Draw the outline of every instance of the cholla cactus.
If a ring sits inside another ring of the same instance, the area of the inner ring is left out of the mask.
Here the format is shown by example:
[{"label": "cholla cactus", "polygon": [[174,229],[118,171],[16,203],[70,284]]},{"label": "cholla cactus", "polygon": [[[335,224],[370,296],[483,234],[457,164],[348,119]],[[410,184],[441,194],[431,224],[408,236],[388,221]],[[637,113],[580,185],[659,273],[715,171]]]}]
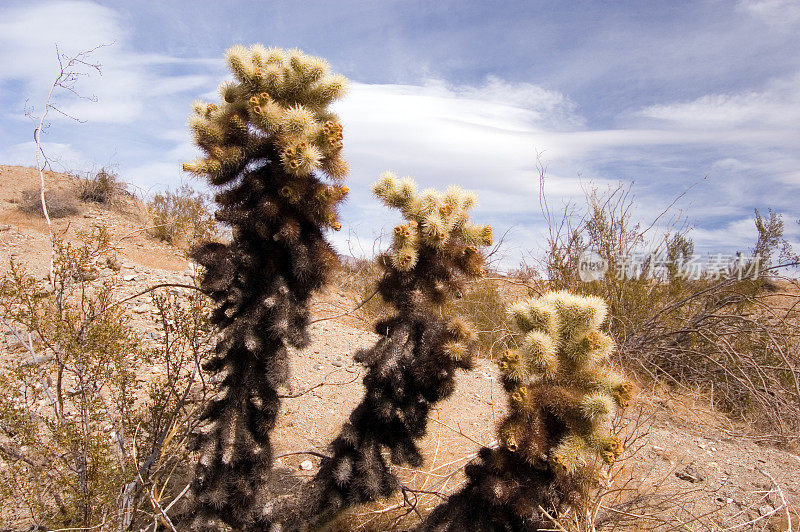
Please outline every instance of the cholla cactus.
[{"label": "cholla cactus", "polygon": [[470,530],[536,530],[549,524],[541,519],[539,507],[555,509],[574,502],[579,493],[577,479],[590,480],[595,472],[584,459],[592,452],[610,464],[623,452],[619,440],[609,434],[606,422],[615,411],[626,407],[631,399],[632,385],[608,367],[608,358],[615,348],[613,339],[598,329],[606,318],[607,308],[601,298],[577,296],[564,291],[549,293],[540,298],[521,301],[511,306],[508,315],[521,336],[520,349],[507,351],[500,362],[504,386],[509,395],[509,414],[498,429],[500,448],[480,450],[481,463],[467,467],[469,482],[463,490],[431,514],[421,530],[462,530],[466,524]]},{"label": "cholla cactus", "polygon": [[[331,75],[325,62],[299,52],[264,48],[258,45],[248,49],[237,46],[227,52],[227,62],[237,81],[220,85],[221,104],[197,104],[190,125],[206,157],[184,166],[222,189],[216,194],[217,218],[232,227],[231,244],[208,243],[193,251],[194,258],[207,269],[201,287],[218,303],[212,319],[220,331],[216,354],[205,366],[218,383],[218,392],[202,415],[205,422],[195,443],[200,455],[194,480],[191,529],[218,530],[220,520],[236,528],[251,529],[266,501],[265,482],[273,462],[269,437],[279,408],[277,389],[288,380],[287,348],[307,345],[308,303],[312,291],[321,287],[338,258],[322,233],[325,228],[339,229],[336,208],[348,191],[339,183],[347,171],[341,155],[341,125],[326,106],[344,93],[346,82],[341,76]],[[326,175],[335,181],[331,185],[320,181]]]},{"label": "cholla cactus", "polygon": [[428,412],[433,404],[453,393],[455,369],[472,367],[476,333],[471,325],[458,316],[443,316],[436,310],[450,299],[460,295],[464,280],[482,275],[484,260],[479,247],[491,244],[491,227],[469,224],[468,210],[476,203],[476,196],[457,187],[450,187],[443,193],[427,190],[418,195],[413,182],[386,173],[372,189],[386,204],[400,209],[406,220],[395,229],[395,239],[391,249],[379,259],[385,273],[377,289],[382,298],[397,309],[396,314],[376,324],[375,329],[381,337],[374,347],[357,353],[354,358],[368,368],[364,381],[367,392],[331,446],[332,456],[323,460],[319,471],[303,499],[279,510],[271,523],[280,522],[284,530],[313,529],[349,505],[373,500],[390,494],[400,486],[382,453],[388,450],[393,463],[419,466],[423,459],[415,442],[426,433]]}]

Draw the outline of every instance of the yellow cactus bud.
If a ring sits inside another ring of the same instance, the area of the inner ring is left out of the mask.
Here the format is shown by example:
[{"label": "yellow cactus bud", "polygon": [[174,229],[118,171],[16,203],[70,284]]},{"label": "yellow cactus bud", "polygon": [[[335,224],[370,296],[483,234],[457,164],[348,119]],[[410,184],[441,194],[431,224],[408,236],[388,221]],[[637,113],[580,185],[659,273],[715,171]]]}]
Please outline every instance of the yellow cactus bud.
[{"label": "yellow cactus bud", "polygon": [[514,392],[510,396],[512,407],[519,408],[523,406],[528,398],[528,392],[527,387],[521,386],[516,388]]},{"label": "yellow cactus bud", "polygon": [[543,300],[551,303],[558,312],[560,324],[560,340],[566,344],[578,341],[591,330],[598,328],[606,318],[607,308],[603,299],[593,296],[577,296],[565,291],[547,293]]},{"label": "yellow cactus bud", "polygon": [[559,367],[559,363],[557,355],[557,346],[550,336],[538,330],[533,330],[526,334],[523,340],[524,355],[528,362],[529,370],[534,373],[544,374],[546,377],[551,378],[555,375]]},{"label": "yellow cactus bud", "polygon": [[587,447],[585,440],[579,436],[572,434],[568,434],[559,444],[552,453],[550,461],[552,465],[557,472],[569,474],[574,472],[580,464],[582,454],[586,451]]},{"label": "yellow cactus bud", "polygon": [[518,351],[512,350],[507,350],[498,365],[502,372],[510,379],[515,382],[527,382],[530,376],[526,361]]},{"label": "yellow cactus bud", "polygon": [[308,109],[298,104],[285,110],[283,117],[282,128],[287,134],[297,137],[303,137],[307,136],[309,132],[315,124],[314,114]]},{"label": "yellow cactus bud", "polygon": [[632,398],[633,392],[633,384],[627,381],[616,385],[613,389],[612,396],[617,405],[621,408],[626,408],[629,404]]},{"label": "yellow cactus bud", "polygon": [[548,335],[555,340],[557,340],[559,329],[559,325],[558,316],[555,308],[550,304],[540,299],[538,300],[524,300],[518,301],[511,305],[508,312],[509,318],[519,331],[526,333],[530,331],[539,331]]}]

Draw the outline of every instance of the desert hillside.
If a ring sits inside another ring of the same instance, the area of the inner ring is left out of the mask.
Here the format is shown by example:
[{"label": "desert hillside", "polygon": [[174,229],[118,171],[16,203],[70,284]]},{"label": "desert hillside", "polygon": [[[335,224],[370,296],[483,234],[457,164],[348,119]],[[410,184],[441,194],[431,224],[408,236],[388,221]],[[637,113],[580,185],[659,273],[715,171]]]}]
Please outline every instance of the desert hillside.
[{"label": "desert hillside", "polygon": [[[639,385],[634,403],[614,425],[626,445],[622,459],[610,468],[597,521],[609,530],[787,530],[800,528],[800,455],[797,450],[760,435],[751,425],[733,420],[713,408],[705,395],[654,383],[643,376],[630,375]],[[379,337],[371,332],[374,316],[367,307],[351,312],[368,290],[366,278],[361,290],[351,282],[346,286],[332,285],[314,297],[310,347],[291,354],[291,377],[273,435],[277,460],[273,491],[288,495],[314,473],[327,446],[362,396],[364,369],[352,359],[354,351],[371,346]],[[389,500],[355,508],[339,521],[343,530],[407,530],[463,482],[463,467],[473,459],[479,447],[495,445],[497,424],[507,409],[496,363],[484,357],[471,372],[459,372],[455,394],[435,407],[422,448],[426,460],[420,468],[397,468],[409,490]],[[187,259],[186,251],[153,239],[146,228],[149,222],[145,206],[133,196],[114,207],[79,202],[79,213],[53,220],[53,231],[78,246],[94,225],[106,228],[117,261],[99,269],[99,280],[114,279],[114,298],[125,301],[124,308],[142,342],[155,346],[164,339],[165,329],[148,288],[161,284],[185,285],[158,289],[179,298],[190,295],[198,268]],[[0,165],[0,271],[7,272],[11,260],[24,265],[38,279],[47,277],[51,255],[50,237],[44,220],[19,208],[24,191],[38,188],[38,175],[34,168]],[[10,372],[30,356],[16,335],[6,328],[0,342],[0,372]],[[0,529],[27,530],[32,524],[20,500],[7,499],[0,510]],[[177,469],[169,489],[159,494],[163,506],[176,498],[187,481]],[[46,178],[50,189],[69,190],[73,183],[71,176],[48,172]],[[159,377],[160,367],[156,361],[137,367],[136,378],[143,382]],[[520,292],[512,283],[508,285],[509,294]]]}]

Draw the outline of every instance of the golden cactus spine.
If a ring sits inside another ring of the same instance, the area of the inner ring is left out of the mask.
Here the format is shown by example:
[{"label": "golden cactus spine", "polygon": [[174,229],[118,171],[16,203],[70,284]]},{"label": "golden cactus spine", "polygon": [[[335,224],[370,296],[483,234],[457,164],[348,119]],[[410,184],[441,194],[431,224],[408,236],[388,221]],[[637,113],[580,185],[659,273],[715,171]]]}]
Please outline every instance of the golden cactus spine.
[{"label": "golden cactus spine", "polygon": [[[507,351],[499,363],[510,398],[511,414],[500,429],[500,438],[504,445],[533,464],[545,457],[555,470],[570,473],[576,470],[586,452],[595,453],[610,463],[622,452],[619,442],[609,434],[606,422],[616,410],[627,406],[631,398],[632,385],[609,367],[608,358],[616,348],[613,339],[599,329],[607,314],[607,308],[602,299],[591,296],[579,296],[563,291],[549,293],[540,298],[517,302],[509,308],[509,316],[521,337],[519,349]],[[544,421],[543,411],[555,416],[565,427],[564,435],[554,447],[547,447],[541,435],[554,432],[541,425]]]}]

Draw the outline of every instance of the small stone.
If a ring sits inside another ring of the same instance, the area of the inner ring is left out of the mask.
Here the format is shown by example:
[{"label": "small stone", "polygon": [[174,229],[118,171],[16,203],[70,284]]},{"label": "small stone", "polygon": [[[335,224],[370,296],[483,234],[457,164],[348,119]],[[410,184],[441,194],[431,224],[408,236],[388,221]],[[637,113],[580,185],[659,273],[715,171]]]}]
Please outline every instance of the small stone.
[{"label": "small stone", "polygon": [[138,278],[137,277],[136,275],[126,275],[124,276],[123,277],[123,281],[130,282],[130,281],[134,281]]},{"label": "small stone", "polygon": [[675,476],[682,480],[684,480],[692,483],[696,483],[701,482],[705,480],[705,476],[701,473],[695,468],[691,465],[688,465],[683,469],[675,472]]},{"label": "small stone", "polygon": [[300,463],[300,469],[306,471],[311,470],[313,467],[313,463],[309,460],[304,460],[304,461]]},{"label": "small stone", "polygon": [[332,361],[332,365],[336,367],[342,367],[344,362],[337,360],[333,362]]},{"label": "small stone", "polygon": [[313,369],[318,370],[322,369],[323,367],[324,366],[320,363],[317,363],[313,365]]},{"label": "small stone", "polygon": [[151,310],[151,306],[144,304],[143,304],[133,308],[134,312],[141,314],[145,313]]}]

